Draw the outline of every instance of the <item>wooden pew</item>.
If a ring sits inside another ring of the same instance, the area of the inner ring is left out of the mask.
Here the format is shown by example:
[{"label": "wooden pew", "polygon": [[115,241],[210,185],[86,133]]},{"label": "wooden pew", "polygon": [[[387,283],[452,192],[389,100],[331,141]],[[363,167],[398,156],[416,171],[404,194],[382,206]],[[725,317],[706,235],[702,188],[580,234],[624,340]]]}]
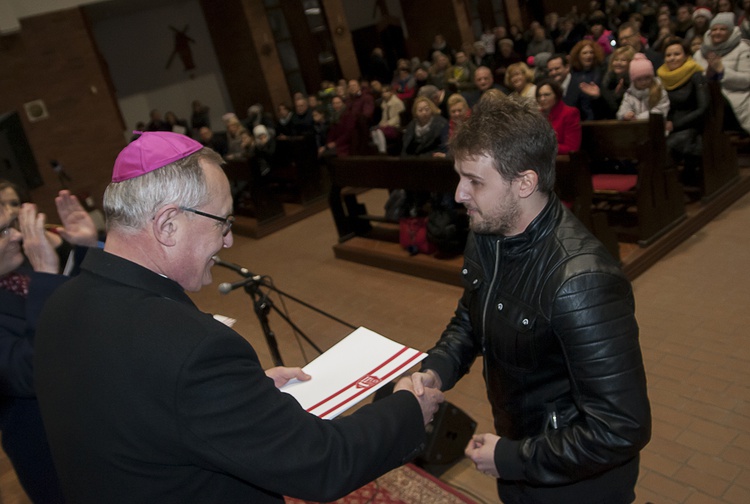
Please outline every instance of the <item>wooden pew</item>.
[{"label": "wooden pew", "polygon": [[555,191],[559,198],[570,210],[605,246],[615,259],[620,260],[619,245],[614,231],[609,227],[606,214],[602,211],[592,210],[593,200],[593,188],[591,175],[588,163],[588,157],[585,152],[578,151],[563,155],[558,155],[556,159],[556,168]]},{"label": "wooden pew", "polygon": [[[627,121],[605,120],[582,122],[582,149],[589,156],[594,190],[593,199],[595,204],[608,204],[609,223],[622,241],[635,241],[642,246],[647,246],[674,227],[686,217],[683,191],[679,183],[675,166],[669,166],[664,133],[664,117],[657,114],[652,114],[648,120]],[[615,161],[630,163],[636,167],[636,176],[607,173],[607,169]],[[611,190],[612,184],[621,186]]]},{"label": "wooden pew", "polygon": [[709,80],[708,85],[710,106],[706,115],[702,137],[702,195],[704,202],[711,199],[723,190],[735,184],[739,179],[739,173],[737,151],[736,147],[732,144],[729,137],[723,130],[725,105],[719,82]]},{"label": "wooden pew", "polygon": [[291,202],[303,205],[320,198],[324,198],[327,189],[323,174],[322,164],[318,157],[315,139],[312,135],[289,137],[276,140],[276,149],[272,161],[271,171],[267,178],[271,189],[278,193],[278,196]]},{"label": "wooden pew", "polygon": [[593,189],[589,167],[585,153],[578,151],[556,156],[556,163],[555,192],[559,198],[581,222],[591,229],[590,225],[592,213],[591,208],[593,200]]},{"label": "wooden pew", "polygon": [[259,166],[255,159],[251,158],[250,160],[232,160],[226,161],[223,167],[232,188],[234,200],[234,211],[235,215],[255,218],[259,224],[275,219],[284,215],[283,205],[278,197],[271,191],[267,179],[261,176]]},{"label": "wooden pew", "polygon": [[385,209],[374,209],[372,213],[356,198],[363,190],[371,188],[453,193],[458,183],[458,176],[453,167],[453,161],[445,158],[412,158],[406,159],[390,156],[351,156],[331,159],[327,162],[331,185],[329,196],[329,205],[339,237],[338,242],[334,247],[335,257],[389,270],[455,285],[460,285],[461,256],[450,259],[441,259],[425,254],[410,255],[398,243],[399,231],[398,222],[385,219]]},{"label": "wooden pew", "polygon": [[368,222],[385,222],[384,213],[370,215],[364,206],[356,202],[356,194],[349,190],[342,195],[343,188],[361,188],[404,189],[408,191],[447,192],[454,192],[458,183],[458,176],[453,167],[453,161],[445,158],[411,158],[407,159],[390,156],[351,156],[331,159],[328,164],[331,187],[329,195],[329,204],[339,236],[340,243],[355,235],[366,235],[370,229]]},{"label": "wooden pew", "polygon": [[[448,262],[421,255],[411,258],[398,245],[398,224],[385,218],[383,208],[371,212],[356,198],[363,188],[402,189],[414,191],[445,192],[454,193],[458,182],[458,176],[454,170],[452,161],[444,158],[404,158],[381,156],[351,157],[330,159],[328,163],[331,185],[329,204],[339,236],[339,244],[333,248],[337,257],[453,284],[458,284],[455,268],[461,265],[456,261]],[[556,192],[561,200],[571,202],[570,209],[605,246],[615,258],[619,260],[619,245],[613,230],[609,228],[605,214],[599,211],[592,211],[592,183],[585,153],[578,152],[559,156],[556,161]],[[385,241],[391,241],[393,246],[389,248]],[[372,241],[362,243],[360,239],[368,239]],[[394,258],[397,254],[402,260]]]}]

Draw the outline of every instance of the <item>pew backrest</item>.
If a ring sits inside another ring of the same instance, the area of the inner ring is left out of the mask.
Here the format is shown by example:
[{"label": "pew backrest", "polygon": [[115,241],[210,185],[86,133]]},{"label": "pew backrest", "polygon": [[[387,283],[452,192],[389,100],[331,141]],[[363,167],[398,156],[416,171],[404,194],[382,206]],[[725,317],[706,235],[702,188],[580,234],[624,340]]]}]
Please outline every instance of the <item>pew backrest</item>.
[{"label": "pew backrest", "polygon": [[[674,226],[685,217],[684,196],[678,181],[676,167],[668,161],[663,115],[651,114],[648,120],[623,121],[611,120],[582,122],[582,150],[589,156],[591,171],[594,175],[594,197],[609,192],[612,197],[627,197],[632,199],[637,211],[636,224],[633,234],[640,245],[646,246]],[[625,174],[622,179],[634,179],[634,183],[617,184],[617,174],[607,182],[617,189],[608,191],[600,191],[602,185],[597,182],[605,177],[598,175],[616,165],[613,161],[628,161],[630,166],[634,167],[637,175]]]},{"label": "pew backrest", "polygon": [[368,189],[373,188],[393,190],[404,189],[408,191],[441,192],[455,192],[459,177],[453,168],[453,161],[446,158],[404,158],[389,156],[350,156],[330,159],[328,164],[331,187],[329,195],[329,205],[341,242],[354,235],[365,233],[370,229],[369,222],[362,222],[368,218],[364,206],[356,202],[356,194],[341,194],[344,188]]},{"label": "pew backrest", "polygon": [[389,156],[349,156],[330,160],[329,164],[332,186],[395,189],[403,189],[416,191],[443,192],[454,192],[458,182],[458,176],[453,167],[453,160],[446,158],[405,158]]}]

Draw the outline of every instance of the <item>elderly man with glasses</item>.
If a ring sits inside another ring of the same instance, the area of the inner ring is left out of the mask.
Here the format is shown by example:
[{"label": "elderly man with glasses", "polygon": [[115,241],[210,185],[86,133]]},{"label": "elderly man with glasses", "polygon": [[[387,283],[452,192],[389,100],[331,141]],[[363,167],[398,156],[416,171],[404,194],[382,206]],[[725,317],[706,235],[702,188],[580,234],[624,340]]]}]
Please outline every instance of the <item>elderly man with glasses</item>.
[{"label": "elderly man with glasses", "polygon": [[327,422],[304,411],[294,398],[276,388],[292,378],[309,379],[299,368],[276,367],[264,372],[254,348],[240,335],[197,308],[184,291],[196,291],[212,281],[213,255],[233,244],[230,188],[218,154],[187,137],[169,132],[146,132],[119,154],[103,201],[109,235],[104,250],[89,251],[79,276],[60,288],[46,306],[38,331],[35,375],[42,413],[66,499],[79,503],[179,502],[184,503],[283,503],[283,495],[318,501],[332,501],[413,457],[424,444],[425,428],[443,397],[435,388],[418,398],[406,377],[396,385],[396,393],[343,418]]}]

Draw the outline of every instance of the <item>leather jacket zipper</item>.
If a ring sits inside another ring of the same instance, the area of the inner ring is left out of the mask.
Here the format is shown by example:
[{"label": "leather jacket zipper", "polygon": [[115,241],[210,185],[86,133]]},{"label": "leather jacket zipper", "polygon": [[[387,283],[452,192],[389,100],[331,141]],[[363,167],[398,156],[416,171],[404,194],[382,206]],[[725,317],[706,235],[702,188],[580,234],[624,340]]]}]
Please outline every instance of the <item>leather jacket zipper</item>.
[{"label": "leather jacket zipper", "polygon": [[485,359],[484,369],[485,375],[485,382],[489,383],[488,379],[487,352],[486,347],[487,349],[487,327],[486,323],[488,307],[492,299],[491,293],[492,293],[499,274],[500,260],[500,252],[502,245],[502,239],[496,240],[495,261],[493,275],[491,282],[488,288],[482,312],[482,352]]},{"label": "leather jacket zipper", "polygon": [[559,417],[557,413],[556,405],[553,403],[546,405],[547,413],[547,424],[545,430],[557,430],[559,427]]}]

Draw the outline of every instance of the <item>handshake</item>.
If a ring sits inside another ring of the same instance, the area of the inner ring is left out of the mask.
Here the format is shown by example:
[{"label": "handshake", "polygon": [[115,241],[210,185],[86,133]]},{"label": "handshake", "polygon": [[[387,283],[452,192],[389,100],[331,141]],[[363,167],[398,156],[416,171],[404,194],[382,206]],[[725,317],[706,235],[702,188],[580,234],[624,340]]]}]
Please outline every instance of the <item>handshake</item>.
[{"label": "handshake", "polygon": [[414,394],[420,405],[422,412],[425,425],[431,422],[440,405],[445,399],[443,394],[440,390],[442,382],[438,375],[432,369],[425,372],[419,372],[406,377],[401,378],[394,387],[394,392],[402,390],[407,390]]}]

